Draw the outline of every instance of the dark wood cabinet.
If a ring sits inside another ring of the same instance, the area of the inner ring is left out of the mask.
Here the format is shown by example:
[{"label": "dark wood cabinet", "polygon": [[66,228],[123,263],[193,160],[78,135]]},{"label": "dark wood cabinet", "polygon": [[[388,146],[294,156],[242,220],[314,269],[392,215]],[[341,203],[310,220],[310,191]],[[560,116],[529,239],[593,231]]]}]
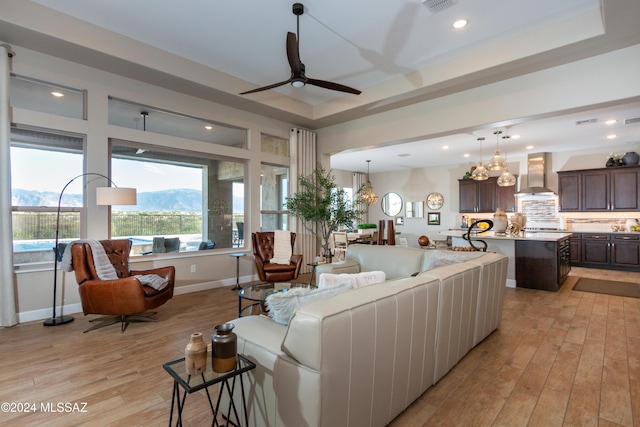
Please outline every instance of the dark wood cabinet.
[{"label": "dark wood cabinet", "polygon": [[621,267],[627,267],[636,268],[640,267],[640,235],[614,235],[611,236],[611,255],[610,257],[612,266]]},{"label": "dark wood cabinet", "polygon": [[582,173],[582,211],[586,212],[593,211],[607,211],[610,207],[610,171],[606,170],[597,170]]},{"label": "dark wood cabinet", "polygon": [[571,264],[575,266],[640,272],[640,233],[574,233],[571,237],[570,243],[571,247]]},{"label": "dark wood cabinet", "polygon": [[640,166],[627,166],[591,170],[558,172],[559,194],[559,211],[566,212],[596,212],[619,211],[638,211],[640,207]]},{"label": "dark wood cabinet", "polygon": [[463,179],[459,180],[459,213],[494,213],[497,208],[502,208],[507,212],[515,212],[515,186],[505,187],[501,187],[497,185],[497,177],[492,177],[483,181],[477,181],[470,179]]},{"label": "dark wood cabinet", "polygon": [[478,205],[477,200],[478,197],[477,181],[470,179],[463,180],[459,180],[459,213],[475,213]]},{"label": "dark wood cabinet", "polygon": [[558,241],[548,241],[516,240],[515,245],[516,275],[516,286],[519,287],[552,291],[558,291],[568,275],[571,269],[570,238],[567,237]]},{"label": "dark wood cabinet", "polygon": [[570,238],[570,261],[572,265],[576,265],[581,262],[582,254],[581,256],[582,250],[582,238],[581,240],[582,235],[579,233],[574,233]]},{"label": "dark wood cabinet", "polygon": [[611,178],[610,182],[611,188],[610,192],[611,202],[610,210],[615,211],[636,211],[640,209],[640,168],[630,168],[626,167],[618,169],[616,168],[611,170]]},{"label": "dark wood cabinet", "polygon": [[583,233],[582,238],[582,263],[591,265],[592,266],[599,266],[603,267],[608,265],[610,262],[609,237],[607,234],[599,234]]},{"label": "dark wood cabinet", "polygon": [[558,172],[558,184],[559,190],[558,207],[559,211],[568,212],[575,212],[580,211],[582,207],[581,202],[581,177],[583,175],[579,172]]}]

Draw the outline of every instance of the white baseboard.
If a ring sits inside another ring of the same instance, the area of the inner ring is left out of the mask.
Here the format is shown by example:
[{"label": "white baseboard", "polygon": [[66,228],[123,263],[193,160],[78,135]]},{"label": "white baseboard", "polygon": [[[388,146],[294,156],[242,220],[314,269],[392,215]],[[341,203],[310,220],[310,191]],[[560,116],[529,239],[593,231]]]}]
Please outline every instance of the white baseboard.
[{"label": "white baseboard", "polygon": [[516,280],[512,279],[507,279],[506,282],[506,287],[511,288],[516,288]]},{"label": "white baseboard", "polygon": [[[18,323],[22,323],[41,320],[47,319],[53,317],[52,308],[44,308],[46,309],[41,309],[17,313],[18,319]],[[62,310],[56,309],[56,316],[65,315],[71,315],[79,313],[82,313],[82,307],[80,303],[75,303],[73,304],[65,305]]]},{"label": "white baseboard", "polygon": [[[216,281],[206,282],[177,287],[174,290],[174,295],[180,295],[228,286],[234,286],[236,283],[236,277]],[[18,318],[18,323],[24,323],[34,321],[44,320],[52,317],[52,308],[45,308],[36,310],[21,312],[17,314]],[[56,308],[56,315],[58,316],[62,314],[67,315],[79,314],[82,315],[82,307],[81,303],[67,304],[62,308],[62,312]],[[256,275],[240,276],[240,284],[258,280]]]}]

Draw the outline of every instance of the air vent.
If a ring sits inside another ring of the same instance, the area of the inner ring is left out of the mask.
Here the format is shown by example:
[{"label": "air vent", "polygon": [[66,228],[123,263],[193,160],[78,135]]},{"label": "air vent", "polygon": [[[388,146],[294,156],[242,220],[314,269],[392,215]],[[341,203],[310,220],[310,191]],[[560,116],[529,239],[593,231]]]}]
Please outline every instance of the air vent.
[{"label": "air vent", "polygon": [[593,118],[591,119],[579,120],[574,123],[579,126],[581,125],[597,123],[597,118]]},{"label": "air vent", "polygon": [[455,5],[456,1],[454,0],[422,0],[422,3],[428,8],[430,12],[434,14],[445,10]]},{"label": "air vent", "polygon": [[639,118],[625,119],[625,125],[637,124],[640,123],[640,116]]}]

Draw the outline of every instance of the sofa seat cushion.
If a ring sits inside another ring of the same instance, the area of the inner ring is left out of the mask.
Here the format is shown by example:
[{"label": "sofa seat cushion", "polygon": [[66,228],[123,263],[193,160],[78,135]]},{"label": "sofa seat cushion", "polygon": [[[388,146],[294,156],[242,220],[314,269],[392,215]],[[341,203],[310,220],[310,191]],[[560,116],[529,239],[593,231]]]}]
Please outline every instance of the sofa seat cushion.
[{"label": "sofa seat cushion", "polygon": [[267,263],[266,262],[263,266],[263,270],[267,273],[276,273],[293,271],[295,270],[297,266],[296,265],[291,263],[287,264]]},{"label": "sofa seat cushion", "polygon": [[371,271],[352,274],[338,274],[324,273],[320,275],[318,286],[319,289],[327,289],[336,287],[346,283],[350,283],[354,289],[367,286],[378,283],[384,282],[386,279],[386,275],[384,271]]},{"label": "sofa seat cushion", "polygon": [[271,294],[267,297],[265,302],[268,309],[269,316],[276,322],[284,325],[288,324],[290,318],[297,308],[314,301],[332,296],[353,288],[350,283],[344,283],[337,286],[325,289],[312,289],[304,287],[298,287]]}]

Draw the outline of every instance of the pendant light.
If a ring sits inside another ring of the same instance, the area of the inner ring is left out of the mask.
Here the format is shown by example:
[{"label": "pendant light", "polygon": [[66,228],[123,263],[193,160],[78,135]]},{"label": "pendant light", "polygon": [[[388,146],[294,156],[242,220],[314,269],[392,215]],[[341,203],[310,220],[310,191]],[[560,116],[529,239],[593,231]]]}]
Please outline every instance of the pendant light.
[{"label": "pendant light", "polygon": [[501,155],[499,149],[499,145],[498,141],[499,139],[499,135],[502,134],[502,131],[497,130],[493,133],[496,135],[496,150],[493,156],[486,167],[490,170],[504,170],[506,166],[506,161]]},{"label": "pendant light", "polygon": [[362,201],[369,205],[375,204],[378,200],[378,196],[375,194],[372,186],[369,179],[369,164],[371,160],[366,160],[367,164],[367,180],[363,190],[361,197]]},{"label": "pendant light", "polygon": [[489,174],[482,160],[483,155],[482,152],[482,143],[485,139],[484,137],[480,137],[477,139],[480,143],[480,160],[478,164],[472,173],[472,179],[480,181],[489,179]]},{"label": "pendant light", "polygon": [[502,137],[505,142],[503,145],[505,149],[505,165],[504,172],[499,176],[497,180],[497,184],[502,187],[514,186],[516,183],[516,179],[514,175],[509,171],[507,161],[507,156],[508,152],[506,146],[506,141],[507,143],[510,136],[506,135]]}]

